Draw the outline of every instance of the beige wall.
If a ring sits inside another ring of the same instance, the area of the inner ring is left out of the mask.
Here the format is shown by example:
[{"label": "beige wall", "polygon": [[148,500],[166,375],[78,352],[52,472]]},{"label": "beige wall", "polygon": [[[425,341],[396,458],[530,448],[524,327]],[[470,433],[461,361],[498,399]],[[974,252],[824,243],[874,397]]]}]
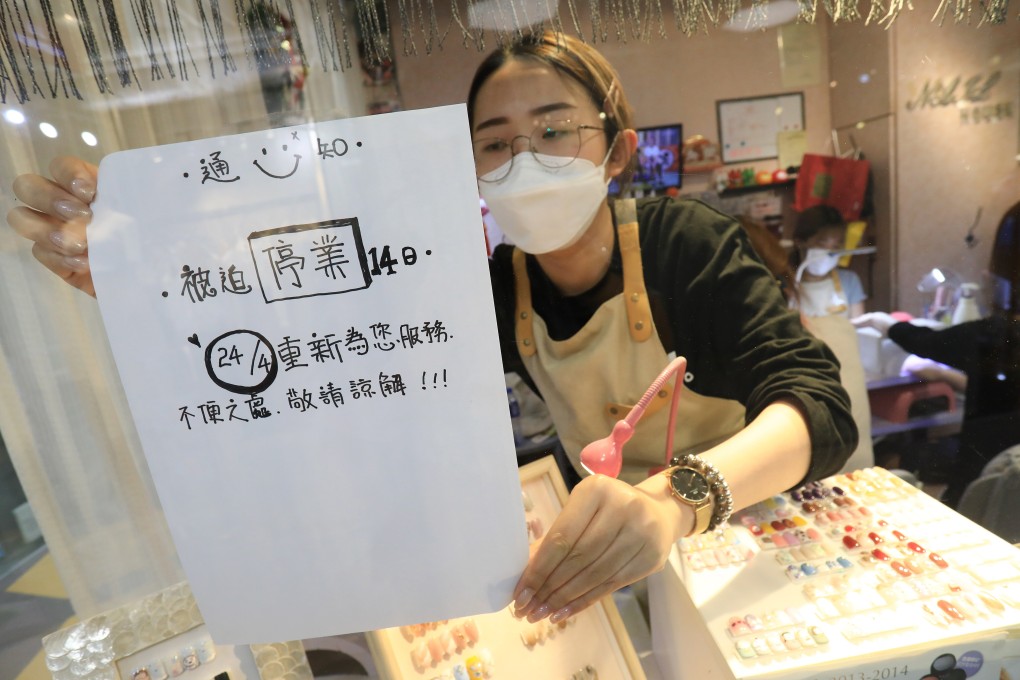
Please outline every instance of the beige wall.
[{"label": "beige wall", "polygon": [[[880,249],[873,258],[856,258],[854,264],[871,295],[870,309],[904,309],[918,315],[927,299],[915,289],[918,279],[934,265],[949,266],[970,280],[980,277],[994,228],[1006,207],[1020,198],[1020,175],[1017,170],[1020,66],[1020,20],[1001,26],[934,25],[927,10],[905,11],[891,29],[860,24],[819,24],[823,78],[819,84],[804,88],[809,152],[832,154],[832,127],[839,128],[840,149],[850,149],[850,135],[873,165],[876,210],[866,237]],[[622,43],[612,37],[597,47],[617,68],[637,115],[637,126],[683,122],[685,135],[700,134],[718,140],[715,100],[792,91],[782,87],[776,29],[739,34],[713,29],[710,34],[686,38],[668,26],[668,38]],[[397,67],[405,108],[464,102],[472,72],[484,55],[451,39],[441,52],[415,57],[398,56]],[[1009,103],[1013,117],[994,123],[962,125],[957,106],[908,112],[905,103],[916,98],[927,79],[990,74],[996,68],[1004,72],[989,101]],[[977,248],[967,248],[962,241],[980,205],[984,207]],[[708,189],[708,175],[686,176],[684,193]],[[758,166],[773,169],[776,161],[765,161]],[[860,120],[871,120],[861,129],[855,125]]]},{"label": "beige wall", "polygon": [[[896,133],[898,161],[895,180],[897,199],[895,222],[899,262],[896,275],[899,307],[917,313],[926,298],[916,291],[917,280],[934,265],[949,266],[969,280],[978,280],[987,263],[994,230],[1007,206],[1020,199],[1020,176],[1017,172],[1018,122],[1020,115],[1020,22],[1013,20],[1002,26],[971,27],[954,25],[934,26],[919,12],[903,15],[893,28],[896,75]],[[987,103],[1003,103],[1011,107],[1012,116],[996,122],[962,124],[960,107],[954,106],[908,111],[905,104],[917,98],[927,80],[986,75],[1001,69],[1003,77],[992,89]],[[969,249],[963,241],[979,207],[985,207],[976,231],[980,243]]]},{"label": "beige wall", "polygon": [[[829,141],[830,116],[827,79],[808,88],[782,88],[776,29],[746,33],[736,33],[713,29],[711,34],[686,38],[667,25],[667,39],[655,37],[646,43],[634,40],[624,43],[617,41],[612,30],[608,42],[596,44],[598,48],[618,70],[625,90],[636,112],[636,124],[641,127],[682,122],[685,136],[701,134],[718,141],[715,102],[719,100],[798,91],[805,92],[805,116],[811,150],[819,152],[831,149]],[[458,40],[450,39],[442,51],[426,56],[396,57],[397,69],[404,106],[409,109],[464,102],[474,70],[485,54],[463,48]],[[705,190],[710,182],[707,175],[685,177],[684,192]],[[821,58],[826,59],[827,28],[820,24]],[[779,166],[774,160],[757,164],[761,168],[774,169]],[[440,15],[440,26],[449,19]]]},{"label": "beige wall", "polygon": [[879,248],[874,255],[853,257],[850,265],[860,276],[869,295],[866,308],[883,310],[892,308],[894,274],[896,259],[896,241],[893,228],[893,172],[895,161],[892,73],[892,45],[889,32],[877,25],[866,26],[862,23],[843,23],[829,28],[829,71],[832,126],[837,130],[840,150],[846,152],[856,147],[871,164],[874,190],[873,197],[874,213],[869,219],[864,242]]}]

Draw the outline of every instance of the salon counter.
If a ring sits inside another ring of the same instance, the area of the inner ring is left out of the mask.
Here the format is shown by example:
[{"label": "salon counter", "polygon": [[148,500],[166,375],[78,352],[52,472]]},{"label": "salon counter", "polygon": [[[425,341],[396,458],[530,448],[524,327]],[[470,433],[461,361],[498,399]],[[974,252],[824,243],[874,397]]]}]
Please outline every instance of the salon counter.
[{"label": "salon counter", "polygon": [[915,680],[919,678],[998,680],[1000,668],[1013,666],[1020,657],[1020,551],[882,468],[871,468],[829,479],[745,509],[731,520],[729,528],[713,535],[682,540],[663,570],[648,579],[653,650],[664,677],[674,680],[735,679],[792,680]]}]

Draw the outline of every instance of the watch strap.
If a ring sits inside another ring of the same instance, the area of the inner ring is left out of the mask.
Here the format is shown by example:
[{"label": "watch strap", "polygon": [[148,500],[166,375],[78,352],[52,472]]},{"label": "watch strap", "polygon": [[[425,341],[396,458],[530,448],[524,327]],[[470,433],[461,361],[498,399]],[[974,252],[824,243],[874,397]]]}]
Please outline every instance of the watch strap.
[{"label": "watch strap", "polygon": [[713,516],[713,506],[711,502],[707,502],[699,505],[693,506],[695,517],[694,527],[688,536],[698,535],[708,530]]}]

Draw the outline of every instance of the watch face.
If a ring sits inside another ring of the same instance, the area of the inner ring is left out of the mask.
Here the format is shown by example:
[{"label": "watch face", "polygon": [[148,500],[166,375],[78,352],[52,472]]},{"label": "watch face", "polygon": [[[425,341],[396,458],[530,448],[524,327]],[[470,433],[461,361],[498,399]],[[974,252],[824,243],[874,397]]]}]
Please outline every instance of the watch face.
[{"label": "watch face", "polygon": [[674,471],[670,476],[670,482],[673,490],[681,497],[691,502],[699,503],[707,499],[710,491],[709,484],[704,475],[693,469],[681,468]]}]

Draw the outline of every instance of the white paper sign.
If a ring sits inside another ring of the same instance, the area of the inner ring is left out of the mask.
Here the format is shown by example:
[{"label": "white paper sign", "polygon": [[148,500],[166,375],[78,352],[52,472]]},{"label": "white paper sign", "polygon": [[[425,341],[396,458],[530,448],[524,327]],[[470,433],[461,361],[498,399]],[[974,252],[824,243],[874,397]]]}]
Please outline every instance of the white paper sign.
[{"label": "white paper sign", "polygon": [[90,259],[100,306],[148,463],[191,587],[216,642],[236,644],[308,638],[493,611],[505,606],[527,558],[527,539],[487,267],[485,245],[464,106],[450,107],[298,126],[112,154],[103,160],[89,238]]}]

